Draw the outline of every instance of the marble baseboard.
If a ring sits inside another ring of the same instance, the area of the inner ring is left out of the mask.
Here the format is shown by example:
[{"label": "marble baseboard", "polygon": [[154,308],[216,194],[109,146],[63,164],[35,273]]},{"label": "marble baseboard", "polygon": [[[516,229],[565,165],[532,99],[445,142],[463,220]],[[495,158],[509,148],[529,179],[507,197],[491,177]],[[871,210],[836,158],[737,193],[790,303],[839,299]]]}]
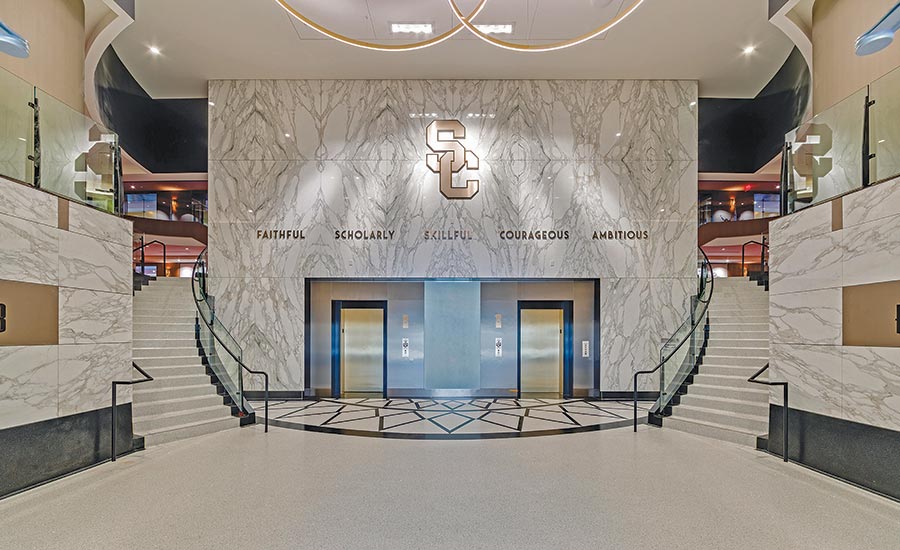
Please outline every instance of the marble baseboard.
[{"label": "marble baseboard", "polygon": [[26,346],[24,347],[0,347],[0,429],[36,422],[56,417],[58,410],[58,346]]},{"label": "marble baseboard", "polygon": [[59,288],[59,344],[113,343],[130,343],[132,339],[132,296],[128,294],[120,294],[68,288]]},{"label": "marble baseboard", "polygon": [[[110,406],[111,398],[111,383],[115,380],[129,380],[133,379],[132,366],[132,347],[130,342],[122,344],[84,344],[59,346],[59,417]],[[131,388],[119,390],[118,399],[120,403],[131,402]]]},{"label": "marble baseboard", "polygon": [[778,344],[813,344],[839,346],[842,340],[842,290],[838,288],[779,294],[771,294],[769,302],[770,330],[770,342]]}]

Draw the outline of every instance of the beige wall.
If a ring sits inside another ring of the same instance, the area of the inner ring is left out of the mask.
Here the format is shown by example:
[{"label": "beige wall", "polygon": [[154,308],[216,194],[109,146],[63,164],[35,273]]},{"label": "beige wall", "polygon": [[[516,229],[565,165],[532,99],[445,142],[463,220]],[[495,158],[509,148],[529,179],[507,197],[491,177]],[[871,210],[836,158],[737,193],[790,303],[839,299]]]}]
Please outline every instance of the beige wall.
[{"label": "beige wall", "polygon": [[84,106],[83,89],[85,33],[83,0],[0,0],[0,19],[18,33],[26,38],[31,43],[31,55],[26,60],[0,54],[0,66],[42,89],[79,111],[83,111]]},{"label": "beige wall", "polygon": [[900,44],[893,44],[883,51],[868,57],[855,56],[855,42],[858,36],[870,29],[895,4],[897,0],[817,0],[813,9],[814,102],[814,112],[819,113],[900,65]]}]

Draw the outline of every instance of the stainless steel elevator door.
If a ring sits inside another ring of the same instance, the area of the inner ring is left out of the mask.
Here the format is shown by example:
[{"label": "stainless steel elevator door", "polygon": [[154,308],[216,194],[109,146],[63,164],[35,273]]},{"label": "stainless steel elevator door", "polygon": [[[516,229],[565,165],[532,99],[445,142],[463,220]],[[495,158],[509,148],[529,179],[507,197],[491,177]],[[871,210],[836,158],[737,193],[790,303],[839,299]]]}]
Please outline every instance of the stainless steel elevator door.
[{"label": "stainless steel elevator door", "polygon": [[563,363],[563,309],[522,309],[520,319],[521,393],[558,395],[562,393]]},{"label": "stainless steel elevator door", "polygon": [[382,393],[383,389],[384,333],[383,309],[341,309],[341,393]]}]

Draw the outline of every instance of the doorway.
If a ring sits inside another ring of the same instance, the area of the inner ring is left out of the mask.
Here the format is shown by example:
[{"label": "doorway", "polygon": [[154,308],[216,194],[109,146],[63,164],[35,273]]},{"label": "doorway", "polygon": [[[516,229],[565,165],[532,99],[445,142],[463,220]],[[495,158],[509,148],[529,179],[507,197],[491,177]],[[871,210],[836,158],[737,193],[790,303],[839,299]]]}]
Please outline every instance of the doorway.
[{"label": "doorway", "polygon": [[333,318],[332,331],[332,397],[368,397],[375,396],[386,397],[387,377],[387,301],[353,301],[339,300],[332,303]]},{"label": "doorway", "polygon": [[518,307],[518,397],[533,397],[570,398],[573,392],[572,385],[573,342],[572,337],[572,301],[519,301]]}]

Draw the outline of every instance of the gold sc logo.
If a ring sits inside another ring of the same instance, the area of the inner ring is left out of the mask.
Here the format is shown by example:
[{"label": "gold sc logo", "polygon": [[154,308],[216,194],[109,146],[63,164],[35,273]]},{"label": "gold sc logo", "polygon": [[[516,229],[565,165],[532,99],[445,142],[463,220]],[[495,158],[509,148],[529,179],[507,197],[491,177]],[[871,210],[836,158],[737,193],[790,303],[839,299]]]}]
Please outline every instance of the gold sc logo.
[{"label": "gold sc logo", "polygon": [[439,174],[441,193],[448,199],[471,199],[479,192],[480,182],[476,179],[468,179],[465,186],[454,186],[452,175],[460,172],[464,168],[471,170],[479,170],[479,159],[474,152],[466,149],[459,140],[466,139],[466,128],[457,120],[435,120],[429,124],[426,130],[426,144],[433,153],[427,153],[426,158],[426,164],[432,172]]}]

